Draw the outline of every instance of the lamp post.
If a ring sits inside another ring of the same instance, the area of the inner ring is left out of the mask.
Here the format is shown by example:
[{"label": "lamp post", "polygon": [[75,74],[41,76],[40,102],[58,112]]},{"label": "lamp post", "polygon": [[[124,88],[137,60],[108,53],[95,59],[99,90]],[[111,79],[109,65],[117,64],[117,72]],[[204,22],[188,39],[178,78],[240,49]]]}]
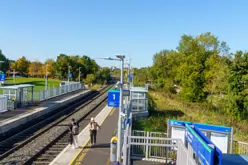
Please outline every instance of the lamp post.
[{"label": "lamp post", "polygon": [[124,62],[125,56],[123,55],[116,55],[117,59],[113,58],[102,58],[100,59],[111,60],[121,61],[121,75],[120,80],[121,78],[120,87],[120,104],[119,109],[118,126],[118,133],[117,137],[118,135],[117,151],[117,162],[120,163],[121,159],[121,148],[122,140],[121,136],[122,126],[122,120],[123,104],[123,92],[124,76],[124,72],[123,74],[124,68]]},{"label": "lamp post", "polygon": [[46,64],[46,85],[45,90],[48,90],[48,64]]},{"label": "lamp post", "polygon": [[70,78],[70,70],[71,66],[68,66],[68,84],[69,86]]},{"label": "lamp post", "polygon": [[80,77],[81,72],[80,71],[81,67],[79,67],[79,82],[80,84],[80,79],[81,75]]}]

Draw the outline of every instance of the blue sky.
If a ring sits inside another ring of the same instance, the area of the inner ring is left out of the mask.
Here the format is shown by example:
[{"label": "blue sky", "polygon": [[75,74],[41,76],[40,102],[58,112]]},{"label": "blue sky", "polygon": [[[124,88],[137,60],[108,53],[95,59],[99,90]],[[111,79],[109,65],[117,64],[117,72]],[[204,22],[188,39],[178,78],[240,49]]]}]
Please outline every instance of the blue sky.
[{"label": "blue sky", "polygon": [[[128,58],[132,57],[132,66],[139,67],[152,65],[152,58],[155,53],[163,49],[175,49],[182,35],[185,34],[198,35],[208,31],[219,37],[220,41],[226,41],[230,47],[232,52],[239,50],[247,50],[248,29],[247,31],[248,19],[247,0],[239,0],[233,1],[229,0],[209,0],[205,1],[193,0],[121,0],[75,0],[71,1],[65,0],[0,0],[0,48],[7,57],[15,60],[23,56],[25,56],[32,61],[37,60],[44,62],[47,58],[55,58],[61,53],[72,55],[87,55],[92,58],[115,56],[115,54],[125,54]],[[97,60],[97,63],[103,66],[119,66],[118,62],[111,61]]]}]

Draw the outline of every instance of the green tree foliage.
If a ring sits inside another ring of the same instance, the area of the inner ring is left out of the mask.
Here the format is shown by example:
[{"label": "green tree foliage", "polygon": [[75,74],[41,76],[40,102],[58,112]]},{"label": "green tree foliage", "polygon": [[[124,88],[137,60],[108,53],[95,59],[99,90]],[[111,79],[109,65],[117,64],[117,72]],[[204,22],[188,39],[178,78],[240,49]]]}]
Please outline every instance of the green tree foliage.
[{"label": "green tree foliage", "polygon": [[0,71],[4,72],[5,73],[8,69],[9,71],[10,66],[10,62],[9,59],[6,58],[4,54],[3,54],[1,50],[0,51],[0,62],[1,60],[0,65]]},{"label": "green tree foliage", "polygon": [[175,86],[179,86],[181,90],[179,94],[187,101],[196,102],[206,101],[207,98],[218,98],[220,107],[234,118],[243,119],[247,116],[248,104],[248,91],[247,87],[248,77],[248,54],[240,51],[233,55],[229,53],[230,49],[225,42],[220,42],[217,37],[216,37],[210,33],[206,33],[198,36],[183,35],[176,50],[163,50],[153,56],[153,63],[152,67],[135,70],[135,83],[142,84],[149,82],[157,89],[169,92],[175,92]]},{"label": "green tree foliage", "polygon": [[96,80],[96,76],[93,74],[88,74],[86,77],[85,83],[86,81],[87,84],[91,84],[95,82]]},{"label": "green tree foliage", "polygon": [[30,61],[27,60],[26,57],[22,56],[24,57],[22,57],[14,63],[13,68],[14,69],[22,75],[27,75],[29,71]]},{"label": "green tree foliage", "polygon": [[239,119],[243,119],[246,117],[248,110],[247,112],[248,106],[248,91],[247,87],[248,83],[248,53],[243,53],[242,51],[238,51],[235,55],[231,69],[231,73],[229,81],[229,102],[228,113],[234,117],[236,117]]}]

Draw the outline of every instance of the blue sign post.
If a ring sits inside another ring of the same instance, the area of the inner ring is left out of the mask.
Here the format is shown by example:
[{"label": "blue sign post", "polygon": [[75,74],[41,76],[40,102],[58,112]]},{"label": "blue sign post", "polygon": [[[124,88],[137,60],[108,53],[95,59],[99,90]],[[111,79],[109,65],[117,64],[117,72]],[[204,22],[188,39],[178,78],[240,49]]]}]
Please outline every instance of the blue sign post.
[{"label": "blue sign post", "polygon": [[69,78],[72,78],[72,74],[70,74]]},{"label": "blue sign post", "polygon": [[6,80],[6,74],[0,74],[0,80],[1,82],[5,82]]}]

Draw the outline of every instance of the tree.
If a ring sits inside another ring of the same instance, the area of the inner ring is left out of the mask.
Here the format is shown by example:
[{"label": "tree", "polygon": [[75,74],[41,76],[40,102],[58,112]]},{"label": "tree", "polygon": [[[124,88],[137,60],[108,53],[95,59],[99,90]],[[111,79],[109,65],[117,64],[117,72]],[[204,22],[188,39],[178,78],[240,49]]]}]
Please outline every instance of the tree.
[{"label": "tree", "polygon": [[8,71],[10,67],[10,62],[9,61],[2,52],[0,49],[0,62],[1,60],[0,65],[0,71],[4,72],[4,73]]},{"label": "tree", "polygon": [[96,80],[96,78],[94,74],[89,74],[86,76],[86,80],[85,80],[87,84],[91,84],[95,82]]},{"label": "tree", "polygon": [[31,62],[29,66],[29,70],[28,74],[34,77],[37,76],[39,77],[42,76],[42,65],[44,65],[40,62],[36,61],[35,62]]},{"label": "tree", "polygon": [[45,63],[43,64],[42,69],[42,75],[45,76],[46,76],[46,66],[47,68],[47,72],[49,73],[47,73],[49,77],[54,78],[55,78],[56,73],[55,62],[53,59],[47,59]]},{"label": "tree", "polygon": [[13,64],[13,69],[14,69],[20,73],[22,75],[26,75],[28,74],[30,62],[26,59],[27,58],[23,56],[23,57],[16,61],[14,65]]},{"label": "tree", "polygon": [[240,120],[245,119],[248,113],[247,109],[248,105],[248,94],[247,90],[248,84],[248,53],[243,53],[242,51],[238,51],[235,55],[231,69],[231,73],[229,81],[229,97],[228,112],[231,116]]}]

